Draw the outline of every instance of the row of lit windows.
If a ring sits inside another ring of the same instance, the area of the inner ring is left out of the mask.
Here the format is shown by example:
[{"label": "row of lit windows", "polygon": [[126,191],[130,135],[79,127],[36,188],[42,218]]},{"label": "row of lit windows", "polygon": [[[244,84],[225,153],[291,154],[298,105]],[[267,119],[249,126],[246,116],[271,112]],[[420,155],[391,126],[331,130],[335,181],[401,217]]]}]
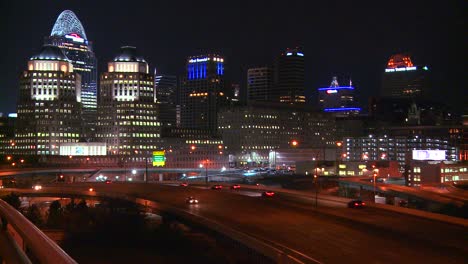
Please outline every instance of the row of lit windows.
[{"label": "row of lit windows", "polygon": [[462,168],[441,168],[441,173],[445,173],[462,172],[467,172],[468,170],[467,166]]},{"label": "row of lit windows", "polygon": [[186,140],[186,143],[189,144],[223,144],[223,141],[221,140]]},{"label": "row of lit windows", "polygon": [[252,149],[275,149],[280,147],[278,146],[274,147],[276,146],[241,146],[241,149],[251,150]]},{"label": "row of lit windows", "polygon": [[125,126],[160,126],[160,123],[158,122],[149,122],[131,121],[123,121],[118,123],[120,124],[118,125]]},{"label": "row of lit windows", "polygon": [[243,116],[246,118],[262,118],[275,119],[279,118],[277,116],[269,115],[255,115],[247,114]]}]

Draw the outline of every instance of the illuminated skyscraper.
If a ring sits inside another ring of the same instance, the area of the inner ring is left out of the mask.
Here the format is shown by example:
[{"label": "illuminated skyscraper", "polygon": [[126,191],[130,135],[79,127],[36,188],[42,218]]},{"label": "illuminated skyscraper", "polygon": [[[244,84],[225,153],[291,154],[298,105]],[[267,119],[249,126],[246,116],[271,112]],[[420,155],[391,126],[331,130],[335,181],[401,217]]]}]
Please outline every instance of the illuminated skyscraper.
[{"label": "illuminated skyscraper", "polygon": [[272,99],[277,102],[292,104],[300,104],[305,103],[304,87],[305,83],[304,67],[304,54],[298,47],[293,49],[288,49],[277,58],[275,69],[275,83],[274,88],[272,91]]},{"label": "illuminated skyscraper", "polygon": [[273,99],[271,94],[273,87],[273,72],[272,67],[266,66],[264,67],[254,68],[248,69],[247,74],[247,83],[248,101],[278,102]]},{"label": "illuminated skyscraper", "polygon": [[156,99],[154,91],[154,83],[153,74],[150,74],[147,62],[141,57],[137,55],[136,47],[125,46],[121,48],[120,52],[112,61],[108,63],[108,71],[101,74],[100,81],[100,98],[98,110],[98,117],[96,139],[102,142],[106,142],[110,155],[131,156],[132,161],[141,162],[150,155],[152,150],[158,149],[157,143],[160,137],[160,124],[157,119],[158,115]]},{"label": "illuminated skyscraper", "polygon": [[415,66],[408,55],[398,54],[392,56],[389,60],[382,79],[381,95],[382,97],[405,98],[414,98],[424,96],[429,92],[429,82],[428,78],[429,70],[427,66]]},{"label": "illuminated skyscraper", "polygon": [[67,142],[78,142],[80,137],[81,119],[81,110],[80,75],[75,73],[72,63],[58,47],[46,44],[38,55],[31,57],[28,63],[28,70],[23,73],[20,78],[20,86],[19,99],[17,107],[16,142],[19,151],[25,155],[59,155],[59,144]]},{"label": "illuminated skyscraper", "polygon": [[340,86],[338,82],[337,77],[333,77],[330,87],[318,89],[319,97],[319,105],[322,110],[326,112],[332,112],[341,115],[358,114],[362,110],[358,107],[356,107],[356,103],[354,100],[354,93],[355,89],[352,85],[351,80],[349,86]]},{"label": "illuminated skyscraper", "polygon": [[51,32],[50,36],[45,39],[45,43],[57,46],[62,50],[73,65],[75,72],[81,74],[81,95],[83,108],[83,136],[88,139],[92,138],[94,133],[95,128],[97,105],[97,61],[90,41],[88,41],[85,31],[80,21],[73,12],[69,10],[65,10],[60,14],[55,23]]},{"label": "illuminated skyscraper", "polygon": [[172,75],[157,75],[156,70],[155,71],[155,88],[156,98],[159,108],[159,120],[164,127],[174,127],[176,124],[176,117],[177,81],[177,77]]},{"label": "illuminated skyscraper", "polygon": [[182,80],[181,85],[180,101],[181,109],[181,125],[186,128],[203,129],[208,130],[214,134],[217,130],[217,114],[220,106],[227,103],[227,98],[225,93],[224,72],[224,58],[217,55],[205,55],[189,57],[187,61],[187,69],[186,74]]}]

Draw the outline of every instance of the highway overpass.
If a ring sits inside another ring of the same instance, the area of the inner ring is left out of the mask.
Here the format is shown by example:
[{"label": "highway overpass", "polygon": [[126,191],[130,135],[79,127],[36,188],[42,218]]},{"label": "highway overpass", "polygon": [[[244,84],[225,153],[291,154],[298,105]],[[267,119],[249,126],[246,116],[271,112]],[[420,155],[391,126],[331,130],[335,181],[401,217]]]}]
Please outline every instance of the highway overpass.
[{"label": "highway overpass", "polygon": [[[80,196],[123,197],[143,204],[165,215],[171,215],[180,219],[201,224],[239,240],[267,254],[277,254],[275,261],[289,263],[449,263],[465,263],[468,255],[468,243],[467,220],[442,216],[438,218],[429,213],[414,213],[412,209],[400,208],[388,210],[373,205],[361,210],[346,208],[346,199],[318,195],[318,207],[315,207],[315,194],[279,190],[276,196],[270,198],[260,197],[261,187],[245,188],[239,192],[224,188],[222,191],[212,190],[202,185],[183,187],[176,184],[112,183],[90,183],[58,184],[44,188],[39,191],[25,190],[21,191],[32,195],[63,196],[76,195]],[[201,202],[197,205],[189,205],[185,203],[186,196],[195,196]],[[88,191],[91,186],[94,191]]]}]

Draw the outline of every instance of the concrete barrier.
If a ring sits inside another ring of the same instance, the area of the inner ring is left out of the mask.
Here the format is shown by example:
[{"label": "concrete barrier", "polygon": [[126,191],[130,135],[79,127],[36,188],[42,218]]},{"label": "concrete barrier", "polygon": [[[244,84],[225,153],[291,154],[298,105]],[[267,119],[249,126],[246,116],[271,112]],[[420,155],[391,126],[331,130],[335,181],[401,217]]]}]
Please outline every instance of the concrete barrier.
[{"label": "concrete barrier", "polygon": [[[73,264],[77,263],[64,251],[60,247],[19,212],[4,201],[0,199],[0,216],[2,219],[2,225],[6,224],[11,227],[21,236],[24,245],[16,245],[20,247],[24,249],[26,248],[31,251],[33,256],[38,259],[40,263]],[[3,225],[2,228],[6,228]]]}]

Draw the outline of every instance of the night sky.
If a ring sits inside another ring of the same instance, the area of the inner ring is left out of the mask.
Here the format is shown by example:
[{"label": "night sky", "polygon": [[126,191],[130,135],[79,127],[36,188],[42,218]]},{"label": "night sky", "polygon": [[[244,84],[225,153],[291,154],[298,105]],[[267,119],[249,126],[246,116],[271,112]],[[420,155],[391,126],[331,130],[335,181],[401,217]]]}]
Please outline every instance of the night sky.
[{"label": "night sky", "polygon": [[269,64],[285,48],[298,46],[303,47],[306,58],[306,95],[311,96],[311,103],[316,103],[315,88],[329,86],[332,76],[336,75],[343,85],[350,76],[356,87],[360,104],[366,107],[369,96],[377,95],[380,87],[381,77],[388,59],[392,54],[404,52],[410,54],[415,65],[428,65],[433,74],[435,91],[440,94],[433,100],[442,100],[455,108],[467,110],[468,97],[466,91],[466,56],[467,38],[464,13],[467,9],[466,1],[329,1],[242,1],[189,1],[122,1],[54,0],[10,1],[2,0],[0,22],[2,57],[0,61],[0,112],[16,112],[16,106],[19,74],[26,69],[28,59],[40,50],[44,37],[49,35],[58,15],[65,9],[73,10],[82,23],[89,40],[93,42],[94,50],[98,59],[100,73],[104,71],[108,61],[114,57],[122,45],[134,45],[149,63],[151,68],[156,67],[160,73],[179,75],[183,73],[186,57],[206,53],[218,53],[225,56],[227,79],[245,86],[247,68]]}]

